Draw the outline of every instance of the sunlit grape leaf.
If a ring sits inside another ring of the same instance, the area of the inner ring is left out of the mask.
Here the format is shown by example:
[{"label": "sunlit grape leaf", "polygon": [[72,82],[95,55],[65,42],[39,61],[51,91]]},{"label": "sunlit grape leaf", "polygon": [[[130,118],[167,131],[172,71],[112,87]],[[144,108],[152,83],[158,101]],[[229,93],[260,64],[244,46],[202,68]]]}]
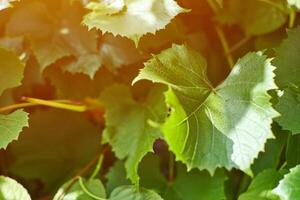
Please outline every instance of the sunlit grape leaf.
[{"label": "sunlit grape leaf", "polygon": [[67,70],[73,73],[84,73],[88,75],[92,78],[101,65],[101,59],[97,47],[97,35],[96,31],[88,31],[80,22],[84,12],[82,8],[77,4],[68,5],[67,1],[57,2],[58,6],[60,3],[59,12],[56,11],[57,8],[51,6],[50,2],[33,1],[25,4],[17,9],[16,10],[11,17],[6,26],[6,34],[10,36],[26,36],[30,41],[34,53],[41,67],[41,71],[49,65],[66,56],[75,56],[71,63],[61,67],[65,70]]},{"label": "sunlit grape leaf", "polygon": [[10,143],[14,140],[18,140],[19,135],[23,128],[28,126],[28,114],[22,110],[18,110],[8,115],[0,114],[0,149],[4,148],[5,149],[9,143]]},{"label": "sunlit grape leaf", "polygon": [[106,126],[103,137],[112,145],[113,150],[118,158],[122,159],[126,158],[125,166],[126,166],[127,177],[131,179],[132,182],[137,183],[139,179],[137,172],[139,163],[146,154],[147,152],[152,151],[152,147],[155,140],[161,136],[160,130],[157,127],[156,123],[162,123],[166,115],[166,107],[164,102],[163,87],[155,87],[149,92],[148,96],[144,102],[138,102],[134,100],[128,87],[121,85],[113,85],[103,91],[100,100],[104,105],[106,112],[105,114]]},{"label": "sunlit grape leaf", "polygon": [[235,24],[239,25],[244,31],[248,35],[261,35],[272,32],[283,26],[286,21],[287,17],[287,10],[285,6],[286,3],[285,0],[273,0],[272,3],[278,6],[270,5],[268,2],[256,0],[246,0],[242,1],[238,0],[232,0],[228,1],[224,1],[223,5],[223,9],[218,13],[217,17],[219,21],[225,24],[231,24],[229,25]]},{"label": "sunlit grape leaf", "polygon": [[23,78],[23,74],[24,72],[25,66],[19,59],[15,54],[7,50],[0,48],[0,95],[2,94],[4,90],[10,88],[15,87],[20,85]]},{"label": "sunlit grape leaf", "polygon": [[296,6],[299,10],[300,8],[300,0],[287,0],[289,5],[294,6]]},{"label": "sunlit grape leaf", "polygon": [[95,28],[99,29],[104,33],[109,32],[115,35],[119,35],[127,37],[133,40],[137,46],[139,41],[142,36],[148,33],[154,34],[157,30],[163,29],[174,17],[180,13],[188,11],[179,6],[174,0],[154,0],[150,1],[146,0],[106,0],[99,2],[90,2],[86,7],[91,10],[83,19],[83,23],[87,25],[90,29]]},{"label": "sunlit grape leaf", "polygon": [[274,194],[273,195],[272,189],[276,187],[278,185],[279,181],[282,177],[282,175],[278,172],[272,169],[268,170],[266,170],[257,175],[252,181],[246,192],[245,192],[239,196],[238,200],[254,200],[252,199],[261,200],[279,200],[278,196]]},{"label": "sunlit grape leaf", "polygon": [[[92,200],[96,199],[91,196],[93,196],[101,198],[106,198],[105,188],[104,187],[101,181],[97,179],[92,179],[84,180],[86,179],[80,177],[76,182],[71,184],[70,181],[64,184],[58,191],[55,195],[53,199],[54,200]],[[91,195],[89,195],[83,190],[86,189]]]},{"label": "sunlit grape leaf", "polygon": [[215,88],[212,87],[206,76],[206,62],[198,53],[190,49],[185,46],[173,45],[173,47],[164,51],[147,62],[134,82],[144,79],[168,85],[170,89],[166,94],[167,102],[172,108],[171,114],[162,128],[165,138],[170,147],[170,150],[174,152],[177,160],[183,161],[190,168],[208,169],[212,174],[216,168],[222,166],[227,168],[236,167],[250,174],[250,165],[257,156],[259,152],[264,150],[264,146],[267,139],[273,137],[271,129],[272,118],[278,115],[276,111],[271,107],[270,98],[266,91],[276,88],[273,78],[274,76],[273,71],[274,67],[270,64],[270,60],[259,53],[249,53],[238,61],[225,81]]},{"label": "sunlit grape leaf", "polygon": [[8,171],[15,176],[21,177],[28,183],[34,184],[37,180],[40,184],[40,188],[35,188],[40,192],[47,192],[55,190],[87,164],[97,153],[100,147],[99,143],[101,130],[90,122],[84,115],[68,111],[58,110],[44,110],[40,111],[36,111],[30,115],[29,124],[31,128],[25,129],[18,141],[11,144],[9,153],[7,152],[9,160]]},{"label": "sunlit grape leaf", "polygon": [[31,199],[26,189],[20,184],[14,180],[8,177],[0,176],[0,199],[5,200],[31,200]]},{"label": "sunlit grape leaf", "polygon": [[142,188],[137,188],[137,186],[122,186],[115,189],[110,196],[109,200],[150,200],[163,200],[158,194],[153,191]]},{"label": "sunlit grape leaf", "polygon": [[279,93],[278,102],[276,109],[281,113],[281,117],[277,118],[276,120],[283,128],[283,129],[291,131],[294,134],[300,133],[299,118],[299,112],[300,107],[299,98],[300,93],[299,89],[300,85],[299,75],[300,63],[300,59],[299,55],[300,51],[300,27],[293,29],[288,31],[288,38],[284,40],[276,51],[276,56],[273,62],[276,67],[276,81],[283,91]]},{"label": "sunlit grape leaf", "polygon": [[300,198],[300,192],[299,188],[300,182],[300,165],[296,166],[297,167],[292,168],[288,174],[287,173],[281,181],[280,179],[279,185],[272,191],[281,198],[279,199],[281,200],[295,200]]}]

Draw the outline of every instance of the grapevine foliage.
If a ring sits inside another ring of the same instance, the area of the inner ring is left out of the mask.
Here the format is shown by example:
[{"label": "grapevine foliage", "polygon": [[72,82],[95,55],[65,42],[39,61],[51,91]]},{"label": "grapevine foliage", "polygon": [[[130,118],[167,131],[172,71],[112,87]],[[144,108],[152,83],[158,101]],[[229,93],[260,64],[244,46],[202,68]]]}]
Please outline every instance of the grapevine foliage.
[{"label": "grapevine foliage", "polygon": [[296,200],[300,199],[300,88],[300,0],[131,0],[1,0],[0,8],[0,200],[96,200]]}]

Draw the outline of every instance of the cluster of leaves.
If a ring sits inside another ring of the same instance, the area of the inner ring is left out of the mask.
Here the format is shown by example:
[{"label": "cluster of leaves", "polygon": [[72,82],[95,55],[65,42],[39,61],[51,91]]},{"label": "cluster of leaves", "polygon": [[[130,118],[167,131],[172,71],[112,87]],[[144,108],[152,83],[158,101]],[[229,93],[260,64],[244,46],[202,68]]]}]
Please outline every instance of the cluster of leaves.
[{"label": "cluster of leaves", "polygon": [[0,6],[0,200],[52,199],[57,200],[220,200],[300,200],[300,136],[300,73],[300,17],[300,0],[294,0],[127,0],[50,0],[1,0]]}]

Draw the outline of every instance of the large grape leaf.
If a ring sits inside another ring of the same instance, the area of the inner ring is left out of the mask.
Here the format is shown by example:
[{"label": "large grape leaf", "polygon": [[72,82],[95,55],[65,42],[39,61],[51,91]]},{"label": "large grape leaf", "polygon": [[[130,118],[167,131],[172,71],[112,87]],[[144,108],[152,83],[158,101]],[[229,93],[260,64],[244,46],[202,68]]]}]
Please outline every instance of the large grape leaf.
[{"label": "large grape leaf", "polygon": [[170,89],[166,94],[167,102],[172,108],[171,114],[162,128],[163,132],[171,151],[175,153],[177,159],[187,164],[189,169],[193,168],[206,169],[213,173],[216,168],[222,166],[229,168],[236,167],[250,174],[250,165],[259,152],[263,150],[266,140],[273,137],[271,129],[272,118],[277,116],[277,112],[271,107],[270,98],[266,91],[276,88],[273,78],[274,76],[273,71],[274,67],[270,64],[270,60],[259,53],[250,53],[238,61],[224,82],[217,87],[213,89],[206,76],[206,62],[199,54],[191,50],[185,46],[173,45],[173,47],[164,51],[147,62],[134,82],[144,79],[168,85]]},{"label": "large grape leaf", "polygon": [[300,63],[300,56],[299,58],[300,50],[300,27],[287,31],[288,37],[281,44],[277,50],[276,48],[276,56],[273,62],[276,67],[276,81],[281,89],[283,90],[280,94],[278,98],[278,103],[275,108],[281,113],[281,117],[277,118],[276,120],[283,128],[283,129],[291,131],[294,134],[300,133],[300,124],[298,120],[300,116],[299,115],[300,106],[299,101],[299,97],[300,93],[299,89],[300,85],[299,75]]},{"label": "large grape leaf", "polygon": [[92,11],[86,15],[83,20],[83,23],[87,25],[89,29],[94,28],[100,29],[103,33],[109,32],[115,35],[119,35],[127,37],[133,40],[137,46],[139,41],[142,36],[148,33],[154,33],[158,30],[163,29],[174,17],[180,13],[188,11],[179,6],[174,0],[150,0],[152,1],[144,0],[107,0],[99,2],[90,2],[86,7]]},{"label": "large grape leaf", "polygon": [[138,188],[135,186],[120,186],[114,190],[110,196],[109,200],[133,200],[131,199],[138,200],[163,200],[158,194],[153,191],[142,188]]},{"label": "large grape leaf", "polygon": [[161,134],[155,123],[162,123],[166,115],[166,107],[164,101],[164,97],[162,93],[164,88],[162,87],[155,87],[150,92],[145,102],[140,103],[134,100],[128,87],[121,85],[114,85],[104,90],[100,98],[104,105],[106,111],[105,116],[106,126],[103,137],[112,145],[113,150],[118,158],[122,159],[127,158],[125,163],[127,175],[131,180],[132,182],[137,183],[139,179],[137,172],[138,168],[138,164],[148,151],[152,151],[154,141],[159,138]]},{"label": "large grape leaf", "polygon": [[2,176],[0,176],[0,199],[3,200],[31,200],[31,199],[27,191],[24,187],[14,180],[10,178]]},{"label": "large grape leaf", "polygon": [[9,164],[7,167],[7,171],[15,176],[21,177],[29,184],[33,185],[39,183],[39,188],[32,188],[33,193],[35,189],[39,192],[48,192],[54,190],[60,186],[66,181],[73,176],[91,160],[97,153],[100,147],[99,143],[100,139],[100,130],[81,114],[62,110],[43,110],[36,111],[30,115],[30,121],[29,119],[30,128],[25,129],[19,140],[11,144],[7,156]]},{"label": "large grape leaf", "polygon": [[23,78],[23,74],[24,72],[25,66],[15,54],[7,50],[0,48],[0,95],[2,94],[4,90],[10,88],[15,87],[20,85]]},{"label": "large grape leaf", "polygon": [[252,199],[261,200],[279,200],[278,196],[272,193],[272,189],[277,186],[277,185],[279,181],[282,177],[280,173],[272,169],[270,169],[262,172],[255,177],[252,181],[246,192],[245,192],[239,196],[238,200],[254,200]]},{"label": "large grape leaf", "polygon": [[281,198],[279,199],[281,200],[293,200],[300,199],[300,192],[299,188],[300,182],[300,165],[296,166],[297,167],[292,168],[288,174],[287,173],[281,181],[280,179],[279,185],[272,191]]},{"label": "large grape leaf", "polygon": [[[70,182],[65,183],[58,191],[55,195],[53,199],[54,200],[94,200],[93,196],[105,199],[106,195],[104,187],[101,181],[97,179],[90,179],[86,180],[86,179],[80,177],[76,182],[71,184]],[[85,193],[87,191],[89,194]]]},{"label": "large grape leaf", "polygon": [[49,2],[34,1],[32,2],[24,3],[22,6],[17,8],[13,13],[6,25],[6,35],[11,36],[25,36],[30,42],[33,52],[41,66],[41,71],[49,65],[62,58],[68,56],[74,56],[68,64],[61,67],[65,70],[67,70],[73,73],[83,73],[88,75],[92,78],[101,65],[101,58],[98,51],[97,44],[97,35],[96,31],[88,31],[86,27],[82,26],[80,22],[84,12],[80,5],[77,2],[69,6],[68,1],[57,1],[56,4],[60,6],[54,6]]}]

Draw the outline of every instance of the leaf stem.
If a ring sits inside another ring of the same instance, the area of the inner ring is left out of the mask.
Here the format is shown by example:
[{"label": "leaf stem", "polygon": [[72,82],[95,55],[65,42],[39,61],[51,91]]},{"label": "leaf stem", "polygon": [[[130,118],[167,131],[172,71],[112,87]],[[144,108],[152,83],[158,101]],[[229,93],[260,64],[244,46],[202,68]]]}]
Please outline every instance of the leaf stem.
[{"label": "leaf stem", "polygon": [[245,37],[232,46],[229,50],[229,54],[230,53],[234,52],[240,48],[250,40],[252,38],[249,36],[247,36]]},{"label": "leaf stem", "polygon": [[78,179],[81,189],[89,196],[94,199],[99,200],[108,200],[105,198],[106,199],[97,196],[91,193],[86,187],[83,182],[83,180],[80,176]]},{"label": "leaf stem", "polygon": [[92,174],[89,179],[91,179],[95,178],[100,171],[101,169],[104,158],[104,156],[102,153],[99,157],[97,164]]},{"label": "leaf stem", "polygon": [[34,98],[26,97],[22,97],[22,100],[27,101],[29,103],[40,105],[42,105],[50,107],[62,109],[69,110],[77,112],[83,112],[87,111],[87,106],[83,105],[73,105],[68,103],[64,103],[51,100],[45,100]]}]

